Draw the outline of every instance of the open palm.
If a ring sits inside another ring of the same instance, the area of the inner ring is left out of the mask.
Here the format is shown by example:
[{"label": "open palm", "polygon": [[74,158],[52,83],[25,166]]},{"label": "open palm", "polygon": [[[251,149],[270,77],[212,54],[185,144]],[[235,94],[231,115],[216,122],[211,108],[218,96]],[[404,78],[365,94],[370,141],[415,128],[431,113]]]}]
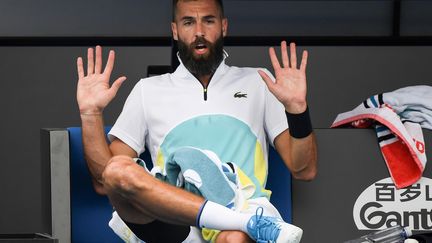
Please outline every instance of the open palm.
[{"label": "open palm", "polygon": [[290,57],[288,57],[287,45],[285,41],[281,41],[281,46],[282,66],[281,66],[276,54],[275,50],[272,46],[269,50],[270,59],[275,73],[275,78],[274,82],[264,71],[258,71],[270,90],[275,96],[285,107],[287,111],[294,114],[303,112],[306,108],[306,94],[307,90],[306,79],[306,73],[307,59],[308,55],[307,51],[303,51],[300,68],[297,68],[297,64],[296,47],[294,43],[290,43]]},{"label": "open palm", "polygon": [[79,107],[81,113],[91,113],[97,114],[102,112],[103,110],[115,96],[122,83],[127,79],[123,76],[114,81],[111,87],[109,81],[114,66],[115,54],[111,49],[105,68],[102,73],[102,48],[98,45],[96,48],[96,55],[94,58],[94,52],[93,48],[88,48],[87,59],[87,76],[84,72],[83,61],[80,56],[77,60],[78,79],[77,92],[77,100]]}]

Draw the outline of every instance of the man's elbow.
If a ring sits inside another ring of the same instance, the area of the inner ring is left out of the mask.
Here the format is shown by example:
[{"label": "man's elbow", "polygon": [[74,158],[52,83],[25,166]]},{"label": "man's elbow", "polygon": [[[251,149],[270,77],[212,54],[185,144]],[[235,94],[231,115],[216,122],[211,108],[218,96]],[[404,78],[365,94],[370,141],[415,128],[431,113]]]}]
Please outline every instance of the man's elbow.
[{"label": "man's elbow", "polygon": [[302,170],[297,172],[293,172],[291,173],[293,177],[294,178],[298,180],[309,181],[311,181],[316,178],[317,174],[317,169],[316,167],[312,167],[310,168],[306,168]]},{"label": "man's elbow", "polygon": [[98,181],[94,179],[93,180],[93,187],[96,193],[103,196],[103,195],[107,195],[106,191],[103,185],[103,184]]}]

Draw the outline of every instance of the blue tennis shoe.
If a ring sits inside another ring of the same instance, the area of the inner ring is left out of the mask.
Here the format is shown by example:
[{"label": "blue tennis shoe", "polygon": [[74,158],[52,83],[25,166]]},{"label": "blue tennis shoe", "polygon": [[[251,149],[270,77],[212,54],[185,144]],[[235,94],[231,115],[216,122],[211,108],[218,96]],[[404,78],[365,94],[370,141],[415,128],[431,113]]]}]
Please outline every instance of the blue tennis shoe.
[{"label": "blue tennis shoe", "polygon": [[303,230],[298,227],[291,224],[285,223],[282,219],[275,217],[263,216],[263,207],[258,207],[255,215],[251,217],[248,223],[247,228],[249,236],[254,240],[259,243],[296,243],[300,242],[302,236]]}]

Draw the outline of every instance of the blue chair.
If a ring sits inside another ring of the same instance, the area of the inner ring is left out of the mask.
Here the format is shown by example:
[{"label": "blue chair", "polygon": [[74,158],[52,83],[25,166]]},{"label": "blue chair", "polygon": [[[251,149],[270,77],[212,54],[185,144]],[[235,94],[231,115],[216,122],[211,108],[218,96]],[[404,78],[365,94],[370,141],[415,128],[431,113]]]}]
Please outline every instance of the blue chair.
[{"label": "blue chair", "polygon": [[266,188],[272,191],[271,199],[270,200],[275,207],[277,208],[281,215],[284,220],[289,223],[292,223],[292,203],[291,180],[291,175],[289,171],[286,167],[283,161],[278,154],[274,148],[270,146],[269,153],[269,159],[268,177],[267,181]]},{"label": "blue chair", "polygon": [[[71,242],[78,243],[102,242],[106,243],[115,242],[121,242],[117,235],[109,228],[108,223],[111,218],[113,209],[107,197],[99,195],[94,191],[92,181],[84,157],[82,141],[81,127],[72,127],[67,129],[69,133],[70,167],[70,174],[71,214]],[[105,132],[108,132],[108,127]]]},{"label": "blue chair", "polygon": [[[70,164],[71,192],[71,234],[72,242],[82,243],[91,242],[119,242],[119,238],[115,235],[108,225],[112,212],[112,207],[108,201],[107,197],[98,195],[94,190],[89,172],[84,159],[81,132],[81,127],[72,127],[67,129],[69,134]],[[275,150],[270,147],[269,160],[269,176],[267,186],[272,192],[271,202],[277,207],[285,221],[292,222],[291,205],[291,177],[289,172]],[[149,155],[145,153],[144,160],[150,161]],[[109,128],[108,126],[105,131],[108,132]]]}]

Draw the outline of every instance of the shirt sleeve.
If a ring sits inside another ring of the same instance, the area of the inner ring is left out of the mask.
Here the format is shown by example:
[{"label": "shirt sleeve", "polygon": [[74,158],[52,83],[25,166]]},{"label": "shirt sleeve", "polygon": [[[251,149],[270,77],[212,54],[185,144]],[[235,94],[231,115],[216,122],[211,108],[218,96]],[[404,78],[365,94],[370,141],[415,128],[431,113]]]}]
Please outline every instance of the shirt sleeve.
[{"label": "shirt sleeve", "polygon": [[111,142],[115,138],[119,139],[126,144],[136,151],[139,156],[145,149],[145,137],[147,133],[147,125],[145,119],[145,114],[143,105],[142,84],[143,81],[139,81],[135,86],[129,95],[125,103],[122,111],[120,115],[117,119],[114,125],[108,134],[108,137]]},{"label": "shirt sleeve", "polygon": [[[264,125],[266,133],[269,139],[270,144],[274,147],[274,140],[277,136],[288,128],[288,124],[287,119],[285,113],[285,109],[282,103],[271,93],[265,84],[265,98]],[[271,73],[267,69],[263,69],[274,81],[275,79]]]}]

